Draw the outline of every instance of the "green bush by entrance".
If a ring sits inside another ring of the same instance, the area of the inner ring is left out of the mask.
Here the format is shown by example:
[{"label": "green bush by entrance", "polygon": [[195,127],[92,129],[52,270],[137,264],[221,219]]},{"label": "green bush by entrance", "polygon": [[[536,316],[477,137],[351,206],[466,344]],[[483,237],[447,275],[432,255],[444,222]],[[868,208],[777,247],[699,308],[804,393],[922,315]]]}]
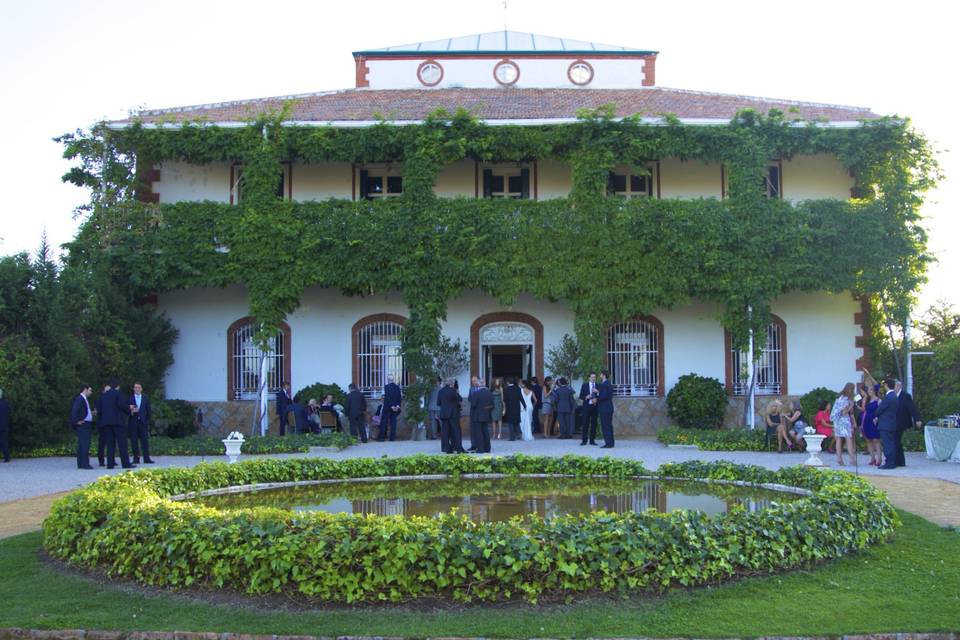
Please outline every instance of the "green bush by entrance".
[{"label": "green bush by entrance", "polygon": [[222,511],[168,498],[181,493],[242,484],[316,479],[475,473],[534,473],[628,477],[648,473],[639,462],[613,459],[529,457],[520,455],[504,458],[456,456],[417,456],[393,459],[321,459],[259,460],[236,464],[202,464],[192,469],[163,469],[106,477],[57,501],[44,525],[44,545],[50,554],[74,564],[102,569],[110,578],[127,578],[165,587],[229,588],[254,594],[289,593],[331,602],[404,601],[427,597],[467,602],[566,596],[585,591],[621,592],[707,584],[737,576],[797,567],[837,557],[885,540],[900,521],[883,493],[849,474],[792,468],[776,471],[724,463],[666,465],[659,470],[663,477],[715,479],[787,484],[811,489],[812,496],[752,512],[738,508],[714,518],[695,512],[610,514],[605,512],[543,520],[537,517],[479,524],[455,514],[431,518],[294,512],[266,507]]}]

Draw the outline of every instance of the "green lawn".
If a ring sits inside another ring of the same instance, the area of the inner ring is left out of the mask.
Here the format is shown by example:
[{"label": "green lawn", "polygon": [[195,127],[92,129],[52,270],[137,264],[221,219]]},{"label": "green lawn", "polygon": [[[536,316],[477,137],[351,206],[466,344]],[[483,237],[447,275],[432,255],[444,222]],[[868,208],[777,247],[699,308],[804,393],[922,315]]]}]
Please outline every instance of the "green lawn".
[{"label": "green lawn", "polygon": [[0,626],[137,630],[226,631],[262,634],[361,635],[532,637],[637,636],[693,636],[824,635],[900,631],[943,631],[960,629],[960,532],[941,528],[908,513],[900,512],[904,522],[890,544],[810,570],[746,580],[731,585],[621,600],[613,598],[580,599],[572,605],[542,605],[474,606],[449,611],[395,608],[284,612],[206,604],[180,597],[135,595],[108,585],[96,586],[88,580],[63,575],[38,560],[39,532],[0,540]]}]

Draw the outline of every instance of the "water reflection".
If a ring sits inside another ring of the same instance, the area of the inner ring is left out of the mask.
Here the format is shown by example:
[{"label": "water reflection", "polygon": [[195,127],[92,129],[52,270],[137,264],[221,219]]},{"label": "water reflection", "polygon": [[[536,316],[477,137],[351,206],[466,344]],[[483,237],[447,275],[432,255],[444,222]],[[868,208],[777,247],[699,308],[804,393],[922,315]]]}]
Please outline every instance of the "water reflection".
[{"label": "water reflection", "polygon": [[372,514],[384,516],[432,516],[455,509],[478,522],[501,521],[517,516],[536,514],[546,519],[561,515],[604,511],[616,513],[639,512],[649,509],[665,512],[681,509],[696,510],[712,515],[725,513],[737,505],[751,512],[768,507],[773,503],[793,500],[796,496],[763,490],[692,482],[662,482],[629,480],[554,478],[507,478],[492,480],[417,480],[363,483],[343,483],[287,488],[204,498],[198,501],[219,508],[249,507],[260,505],[287,508],[299,511],[320,511],[332,513]]}]

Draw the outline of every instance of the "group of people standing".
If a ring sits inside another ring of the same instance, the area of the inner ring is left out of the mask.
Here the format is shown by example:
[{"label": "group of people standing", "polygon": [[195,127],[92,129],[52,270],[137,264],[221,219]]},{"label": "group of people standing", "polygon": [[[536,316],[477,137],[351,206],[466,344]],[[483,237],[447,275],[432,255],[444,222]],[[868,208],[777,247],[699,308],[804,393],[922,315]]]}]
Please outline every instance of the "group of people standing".
[{"label": "group of people standing", "polygon": [[[76,465],[81,469],[93,469],[88,458],[93,424],[96,417],[98,441],[98,462],[100,467],[115,468],[118,451],[122,469],[135,468],[140,462],[142,450],[143,463],[152,464],[149,448],[149,427],[151,416],[150,402],[139,382],[134,383],[130,393],[121,393],[119,380],[111,379],[105,386],[99,398],[91,405],[92,385],[82,383],[79,394],[73,400],[70,413],[70,425],[77,437]],[[129,457],[128,440],[132,446],[133,462]]]},{"label": "group of people standing", "polygon": [[[473,377],[468,395],[471,448],[464,451],[460,423],[463,399],[456,378],[436,379],[437,385],[426,401],[428,411],[427,438],[440,438],[442,451],[446,453],[474,452],[490,453],[492,439],[501,439],[506,432],[510,441],[533,441],[535,432],[542,431],[545,438],[555,434],[559,424],[559,439],[572,439],[574,431],[574,417],[578,410],[577,399],[566,378],[546,378],[541,388],[535,376],[528,380],[509,378],[505,381],[495,377],[489,389],[478,377]],[[607,372],[603,370],[599,384],[595,373],[591,373],[581,387],[579,412],[582,426],[582,445],[595,445],[598,417],[601,424],[604,443],[601,448],[614,448],[613,417],[613,389]]]},{"label": "group of people standing", "polygon": [[[905,431],[923,426],[911,395],[903,390],[900,380],[888,378],[881,383],[863,384],[862,394],[857,394],[855,383],[847,383],[833,402],[825,401],[821,403],[814,418],[814,431],[833,440],[832,446],[838,466],[846,465],[842,451],[846,448],[850,462],[856,463],[856,435],[858,431],[864,437],[870,459],[869,464],[882,469],[892,469],[906,464],[901,437]],[[768,438],[776,434],[779,453],[785,448],[803,450],[805,443],[803,436],[807,426],[798,402],[789,402],[785,410],[778,399],[768,406],[765,416]]]}]

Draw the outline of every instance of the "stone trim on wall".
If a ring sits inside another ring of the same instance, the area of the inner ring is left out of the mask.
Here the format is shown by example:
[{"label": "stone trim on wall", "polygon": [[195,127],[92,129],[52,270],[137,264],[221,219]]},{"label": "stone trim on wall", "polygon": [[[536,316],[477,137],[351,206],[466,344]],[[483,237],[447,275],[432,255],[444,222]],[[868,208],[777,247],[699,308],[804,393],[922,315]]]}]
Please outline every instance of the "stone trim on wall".
[{"label": "stone trim on wall", "polygon": [[854,313],[853,318],[854,323],[860,327],[860,335],[855,336],[855,347],[862,348],[863,352],[862,356],[856,360],[856,370],[859,371],[869,370],[873,368],[872,355],[870,351],[870,337],[869,333],[870,329],[870,303],[868,298],[864,296],[859,298],[860,306],[860,311]]},{"label": "stone trim on wall", "polygon": [[504,311],[485,314],[475,319],[470,328],[470,376],[479,376],[480,343],[479,338],[480,329],[487,324],[502,322],[518,322],[530,325],[534,331],[534,373],[539,380],[543,380],[544,372],[544,338],[543,325],[538,319],[531,315],[519,312],[508,312]]},{"label": "stone trim on wall", "polygon": [[[226,396],[227,401],[234,401],[232,380],[234,374],[233,363],[234,357],[233,336],[240,327],[256,320],[253,316],[247,316],[234,321],[227,330],[227,370],[226,385],[227,389]],[[292,344],[292,336],[290,327],[286,322],[280,321],[279,328],[283,334],[283,346],[284,352],[282,377],[281,382],[287,382],[292,384],[291,376]]]}]

